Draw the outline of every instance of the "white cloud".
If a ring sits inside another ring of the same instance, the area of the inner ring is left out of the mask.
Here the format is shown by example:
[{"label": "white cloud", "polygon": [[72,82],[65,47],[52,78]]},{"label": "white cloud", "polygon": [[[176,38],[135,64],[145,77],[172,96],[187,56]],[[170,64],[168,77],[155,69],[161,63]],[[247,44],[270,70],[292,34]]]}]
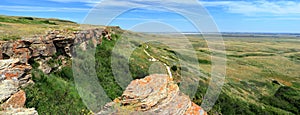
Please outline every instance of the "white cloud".
[{"label": "white cloud", "polygon": [[281,20],[288,21],[286,20],[291,21],[300,21],[300,17],[274,17],[270,18],[272,17],[268,18],[265,17],[261,18],[248,18],[244,20],[251,21],[255,21],[270,20]]},{"label": "white cloud", "polygon": [[28,6],[8,6],[0,5],[0,7],[2,10],[11,11],[29,12],[86,12],[90,10],[91,9],[85,8],[76,8],[60,7],[44,7]]},{"label": "white cloud", "polygon": [[202,1],[200,2],[203,6],[208,7],[220,7],[224,9],[226,11],[231,13],[235,13],[247,15],[264,14],[282,15],[291,14],[300,14],[300,2],[298,1],[286,1],[280,0],[276,1],[258,0],[254,1]]},{"label": "white cloud", "polygon": [[95,6],[93,10],[95,10],[99,8],[103,8],[100,10],[105,11],[112,11],[116,10],[120,11],[126,9],[130,9],[138,7],[138,8],[143,9],[154,11],[161,12],[174,12],[169,10],[175,10],[179,12],[192,13],[195,15],[199,15],[200,12],[191,12],[192,10],[190,9],[195,9],[195,11],[199,11],[199,7],[200,5],[197,0],[154,0],[101,0],[103,1],[99,3],[101,4],[94,5],[96,4],[86,4],[90,6]]},{"label": "white cloud", "polygon": [[[235,13],[247,15],[254,15],[262,13],[267,13],[275,15],[294,14],[300,14],[300,2],[298,1],[282,0],[275,1],[259,0],[247,1],[227,0],[213,1],[203,0],[199,0],[199,3],[206,7],[218,7],[222,8],[227,12],[231,13]],[[93,7],[100,3],[100,2],[104,2],[105,6],[108,7],[114,8],[123,7],[128,7],[135,6],[139,5],[140,7],[151,6],[157,6],[162,5],[166,6],[166,5],[179,7],[177,8],[180,9],[190,8],[195,5],[195,1],[198,1],[196,0],[47,0],[50,1],[65,3],[76,2],[81,2],[85,4],[86,6]]]},{"label": "white cloud", "polygon": [[94,3],[95,4],[101,2],[101,0],[47,0],[49,1],[58,2],[65,3],[76,2],[89,3]]}]

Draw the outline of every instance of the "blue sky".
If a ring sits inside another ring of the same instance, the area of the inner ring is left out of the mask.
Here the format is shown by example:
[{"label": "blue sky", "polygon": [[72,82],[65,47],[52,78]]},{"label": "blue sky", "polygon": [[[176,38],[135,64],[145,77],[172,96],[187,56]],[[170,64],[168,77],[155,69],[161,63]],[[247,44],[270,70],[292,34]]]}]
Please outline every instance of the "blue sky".
[{"label": "blue sky", "polygon": [[[0,14],[6,15],[27,16],[50,18],[57,18],[71,20],[80,23],[84,23],[85,18],[90,12],[90,10],[94,8],[100,10],[97,12],[106,12],[108,16],[110,12],[114,12],[114,10],[119,10],[123,8],[129,8],[138,5],[148,7],[144,9],[137,9],[124,13],[112,22],[111,25],[118,25],[125,29],[129,29],[135,25],[150,21],[155,21],[167,24],[172,26],[178,30],[184,32],[196,31],[193,25],[182,16],[173,12],[162,10],[158,8],[153,8],[150,6],[163,6],[166,4],[179,9],[185,9],[198,8],[200,3],[208,12],[214,20],[216,24],[221,32],[269,32],[300,33],[300,0],[201,0],[195,5],[195,0],[2,0],[0,4]],[[99,8],[99,3],[106,6],[103,10]],[[197,15],[202,15],[198,13]]]}]

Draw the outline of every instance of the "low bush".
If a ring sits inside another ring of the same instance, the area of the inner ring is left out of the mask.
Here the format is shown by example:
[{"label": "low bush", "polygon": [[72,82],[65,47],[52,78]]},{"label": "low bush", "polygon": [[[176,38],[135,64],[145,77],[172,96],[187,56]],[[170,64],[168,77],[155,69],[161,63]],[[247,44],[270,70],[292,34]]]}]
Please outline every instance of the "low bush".
[{"label": "low bush", "polygon": [[44,75],[41,71],[37,70],[35,70],[32,75],[33,75],[33,79],[35,82],[35,84],[24,89],[26,93],[27,99],[26,103],[26,107],[31,108],[36,108],[39,114],[47,115],[48,114],[89,114],[90,112],[83,103],[75,88],[75,85],[70,81],[66,81],[60,77],[57,76],[53,74],[49,75]]}]

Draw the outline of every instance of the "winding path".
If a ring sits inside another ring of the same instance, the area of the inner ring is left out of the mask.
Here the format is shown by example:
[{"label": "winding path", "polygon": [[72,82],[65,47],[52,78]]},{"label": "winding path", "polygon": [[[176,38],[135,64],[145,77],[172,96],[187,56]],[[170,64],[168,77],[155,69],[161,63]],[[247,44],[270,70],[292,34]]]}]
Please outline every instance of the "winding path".
[{"label": "winding path", "polygon": [[149,61],[154,62],[159,62],[163,63],[164,67],[165,66],[169,76],[171,77],[169,78],[173,78],[170,67],[165,63],[161,61],[160,60],[155,58],[149,54],[150,53],[145,50],[149,48],[148,44],[146,47],[146,49],[144,49],[144,53],[145,52],[147,56],[151,57],[151,59],[149,59]]}]

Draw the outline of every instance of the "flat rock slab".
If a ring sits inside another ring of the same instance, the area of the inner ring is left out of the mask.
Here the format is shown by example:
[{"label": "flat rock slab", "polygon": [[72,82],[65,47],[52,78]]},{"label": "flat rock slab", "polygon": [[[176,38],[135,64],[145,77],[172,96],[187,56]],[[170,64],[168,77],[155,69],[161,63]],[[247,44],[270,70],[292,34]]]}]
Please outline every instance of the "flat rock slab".
[{"label": "flat rock slab", "polygon": [[15,82],[11,80],[5,80],[1,82],[0,83],[0,102],[2,102],[7,99],[12,95],[18,91],[18,87],[19,86],[15,85]]},{"label": "flat rock slab", "polygon": [[2,106],[0,107],[4,109],[12,107],[13,108],[20,108],[24,107],[26,100],[26,95],[24,91],[22,90],[20,90],[20,91],[11,96],[5,103],[1,105]]},{"label": "flat rock slab", "polygon": [[161,74],[154,74],[141,79],[135,80],[131,82],[123,93],[121,97],[114,100],[114,102],[109,103],[104,107],[102,111],[97,114],[102,115],[116,115],[120,114],[124,115],[138,115],[142,114],[149,115],[206,115],[207,113],[199,106],[191,102],[190,98],[186,95],[180,92],[178,85],[167,75]]}]

